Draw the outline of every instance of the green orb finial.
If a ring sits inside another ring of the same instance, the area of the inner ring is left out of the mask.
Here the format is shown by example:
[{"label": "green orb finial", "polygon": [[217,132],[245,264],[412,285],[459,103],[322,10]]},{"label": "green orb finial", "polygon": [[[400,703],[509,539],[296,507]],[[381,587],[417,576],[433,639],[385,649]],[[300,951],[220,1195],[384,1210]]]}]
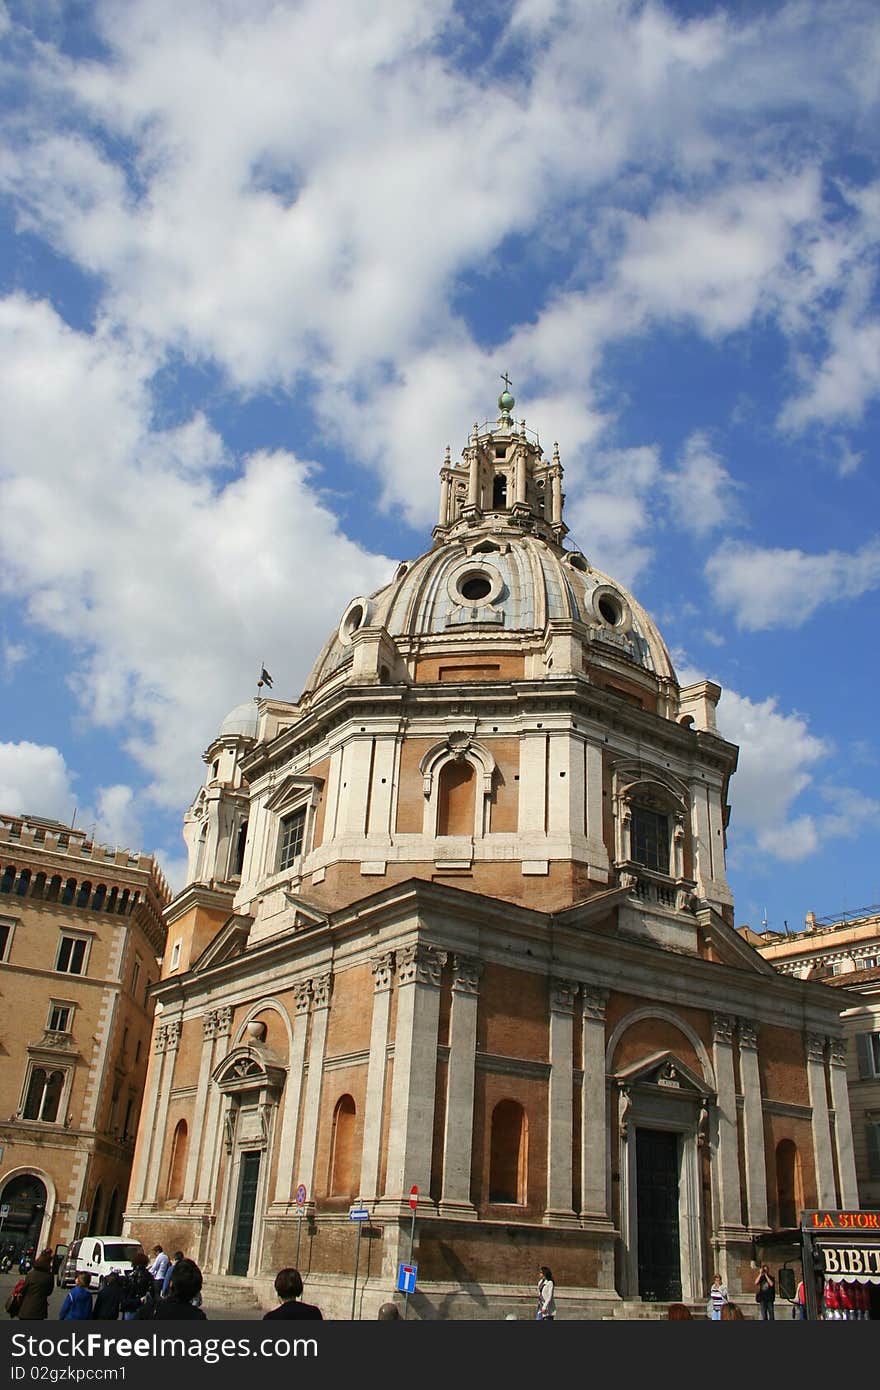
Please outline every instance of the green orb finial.
[{"label": "green orb finial", "polygon": [[506,371],[501,378],[505,384],[505,388],[498,398],[498,406],[503,415],[509,415],[515,403],[515,399],[510,390],[511,382]]}]

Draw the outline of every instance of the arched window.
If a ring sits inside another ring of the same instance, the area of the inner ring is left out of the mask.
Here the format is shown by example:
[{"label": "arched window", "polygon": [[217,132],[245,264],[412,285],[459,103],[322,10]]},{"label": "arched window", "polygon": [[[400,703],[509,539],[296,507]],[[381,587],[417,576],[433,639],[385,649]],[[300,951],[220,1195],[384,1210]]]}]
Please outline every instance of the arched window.
[{"label": "arched window", "polygon": [[246,841],[248,829],[248,822],[246,819],[240,826],[238,833],[233,869],[233,874],[241,876],[243,869]]},{"label": "arched window", "polygon": [[114,1235],[120,1233],[119,1228],[121,1225],[121,1216],[119,1190],[116,1186],[112,1192],[108,1206],[105,1224],[106,1228],[106,1234]]},{"label": "arched window", "polygon": [[62,905],[70,905],[73,903],[76,890],[76,879],[70,878],[65,882],[61,897],[61,901]]},{"label": "arched window", "polygon": [[89,1236],[102,1231],[100,1222],[102,1202],[102,1187],[99,1183],[95,1190],[92,1203],[88,1231]]},{"label": "arched window", "polygon": [[438,781],[437,835],[470,835],[474,834],[475,814],[475,774],[473,766],[467,761],[451,760],[442,767]]},{"label": "arched window", "polygon": [[507,476],[501,472],[495,475],[493,486],[493,510],[507,509]]},{"label": "arched window", "polygon": [[30,885],[31,876],[30,871],[26,869],[22,869],[19,876],[15,891],[18,896],[26,896]]},{"label": "arched window", "polygon": [[183,1195],[184,1179],[186,1166],[188,1131],[186,1120],[180,1120],[175,1128],[172,1140],[167,1183],[166,1197],[170,1200],[179,1200]]},{"label": "arched window", "polygon": [[46,888],[46,872],[40,871],[35,876],[31,891],[31,897],[41,899],[44,897]]},{"label": "arched window", "polygon": [[776,1148],[776,1177],[778,1216],[778,1223],[781,1228],[793,1228],[798,1225],[801,1211],[804,1207],[803,1187],[800,1155],[794,1142],[788,1138],[779,1142]]},{"label": "arched window", "polygon": [[65,1073],[61,1071],[48,1071],[41,1067],[35,1067],[32,1071],[26,1096],[23,1114],[24,1118],[52,1123],[57,1119],[65,1077]]},{"label": "arched window", "polygon": [[491,1135],[489,1201],[495,1203],[525,1205],[527,1198],[527,1122],[525,1112],[518,1103],[512,1100],[503,1100],[497,1104],[492,1114]]},{"label": "arched window", "polygon": [[343,1095],[337,1103],[334,1111],[331,1152],[329,1196],[356,1196],[356,1186],[359,1175],[355,1173],[355,1135],[356,1105],[351,1095]]},{"label": "arched window", "polygon": [[54,875],[51,879],[47,890],[46,897],[46,901],[57,901],[61,888],[61,879],[60,875]]},{"label": "arched window", "polygon": [[0,892],[7,893],[12,893],[16,875],[16,870],[14,866],[9,866],[4,870],[0,884]]},{"label": "arched window", "polygon": [[91,906],[93,910],[98,911],[102,910],[107,894],[107,885],[102,883],[96,887]]}]

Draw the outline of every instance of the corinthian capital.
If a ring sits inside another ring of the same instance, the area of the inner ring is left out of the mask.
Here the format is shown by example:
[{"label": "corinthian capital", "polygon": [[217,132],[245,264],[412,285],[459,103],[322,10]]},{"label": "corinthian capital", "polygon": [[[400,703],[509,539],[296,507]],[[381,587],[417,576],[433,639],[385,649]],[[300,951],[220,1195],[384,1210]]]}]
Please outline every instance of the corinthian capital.
[{"label": "corinthian capital", "polygon": [[418,984],[439,987],[442,968],[446,961],[446,953],[421,943],[417,943],[399,949],[396,954],[396,959],[399,985]]}]

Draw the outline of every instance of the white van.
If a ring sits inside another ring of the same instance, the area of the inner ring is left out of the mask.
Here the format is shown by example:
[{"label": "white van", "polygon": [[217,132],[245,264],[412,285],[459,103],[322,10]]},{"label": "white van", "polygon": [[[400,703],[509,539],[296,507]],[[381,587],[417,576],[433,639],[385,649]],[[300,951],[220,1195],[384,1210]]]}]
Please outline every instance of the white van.
[{"label": "white van", "polygon": [[126,1272],[132,1268],[132,1256],[137,1253],[144,1253],[142,1244],[138,1241],[114,1235],[95,1235],[81,1238],[72,1243],[58,1277],[59,1287],[72,1287],[78,1273],[87,1272],[92,1275],[91,1288],[97,1289],[100,1279],[113,1270]]}]

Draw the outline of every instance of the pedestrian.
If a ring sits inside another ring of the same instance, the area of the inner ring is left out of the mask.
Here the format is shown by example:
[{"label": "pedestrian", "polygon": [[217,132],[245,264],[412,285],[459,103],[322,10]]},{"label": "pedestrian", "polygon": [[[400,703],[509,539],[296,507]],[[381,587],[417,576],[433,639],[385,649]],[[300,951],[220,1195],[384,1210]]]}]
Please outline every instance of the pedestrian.
[{"label": "pedestrian", "polygon": [[800,1280],[797,1286],[794,1305],[792,1311],[792,1316],[799,1320],[805,1320],[807,1316],[804,1280]]},{"label": "pedestrian", "polygon": [[728,1321],[735,1320],[745,1320],[742,1310],[736,1305],[729,1301],[721,1306],[720,1315],[720,1320],[724,1320]]},{"label": "pedestrian", "polygon": [[767,1264],[762,1264],[754,1281],[756,1290],[756,1301],[760,1308],[762,1320],[775,1320],[774,1303],[775,1305],[776,1281]]},{"label": "pedestrian", "polygon": [[123,1320],[131,1320],[143,1315],[146,1305],[156,1303],[156,1285],[149,1272],[147,1258],[143,1251],[137,1250],[132,1257],[130,1270],[124,1277],[121,1307]]},{"label": "pedestrian", "polygon": [[51,1271],[51,1254],[44,1253],[37,1257],[25,1278],[21,1291],[21,1302],[18,1314],[20,1320],[48,1319],[48,1299],[54,1288],[54,1278]]},{"label": "pedestrian", "polygon": [[172,1259],[168,1265],[162,1282],[161,1295],[164,1296],[168,1294],[171,1276],[174,1268],[177,1263],[184,1258],[183,1252],[178,1250],[174,1254]]},{"label": "pedestrian", "polygon": [[678,1302],[670,1304],[667,1315],[668,1320],[692,1320],[692,1315],[689,1309],[682,1303]]},{"label": "pedestrian", "polygon": [[379,1308],[377,1314],[377,1320],[400,1320],[400,1312],[396,1303],[392,1302],[385,1302]]},{"label": "pedestrian", "polygon": [[96,1293],[92,1314],[93,1319],[110,1319],[115,1320],[119,1318],[125,1290],[123,1281],[118,1271],[111,1269]]},{"label": "pedestrian", "polygon": [[65,1296],[58,1315],[59,1320],[83,1320],[90,1319],[93,1314],[93,1297],[90,1291],[91,1273],[82,1270],[76,1276],[75,1283]]},{"label": "pedestrian", "polygon": [[303,1282],[300,1272],[292,1267],[286,1267],[277,1272],[274,1282],[274,1289],[282,1301],[277,1307],[264,1314],[264,1320],[283,1319],[323,1319],[323,1315],[318,1307],[299,1301],[303,1292]]},{"label": "pedestrian", "polygon": [[194,1300],[201,1295],[203,1279],[201,1271],[196,1263],[189,1259],[183,1258],[175,1264],[170,1282],[168,1295],[159,1301],[152,1315],[156,1320],[206,1320],[206,1315],[202,1309],[194,1305]]},{"label": "pedestrian", "polygon": [[727,1287],[723,1284],[720,1273],[715,1273],[710,1289],[707,1310],[707,1315],[710,1320],[720,1320],[722,1309],[728,1302]]},{"label": "pedestrian", "polygon": [[162,1294],[165,1275],[170,1265],[169,1257],[164,1251],[161,1245],[157,1244],[152,1251],[153,1258],[147,1270],[156,1284],[156,1297],[159,1298]]},{"label": "pedestrian", "polygon": [[549,1321],[555,1320],[556,1313],[555,1290],[555,1283],[551,1270],[546,1266],[540,1266],[539,1271],[539,1277],[537,1289],[538,1295],[538,1302],[536,1314],[536,1320]]}]

